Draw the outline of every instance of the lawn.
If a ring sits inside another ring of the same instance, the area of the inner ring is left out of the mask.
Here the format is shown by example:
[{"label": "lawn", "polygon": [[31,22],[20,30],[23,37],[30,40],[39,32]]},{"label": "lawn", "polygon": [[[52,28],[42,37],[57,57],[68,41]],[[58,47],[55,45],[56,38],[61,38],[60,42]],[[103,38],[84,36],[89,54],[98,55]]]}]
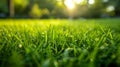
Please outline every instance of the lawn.
[{"label": "lawn", "polygon": [[1,19],[0,22],[0,67],[107,67],[111,66],[120,67],[120,20],[119,18],[117,19],[91,19],[85,20],[87,19],[70,20],[58,19],[54,20],[50,19],[49,20],[21,19],[22,20],[16,19]]}]

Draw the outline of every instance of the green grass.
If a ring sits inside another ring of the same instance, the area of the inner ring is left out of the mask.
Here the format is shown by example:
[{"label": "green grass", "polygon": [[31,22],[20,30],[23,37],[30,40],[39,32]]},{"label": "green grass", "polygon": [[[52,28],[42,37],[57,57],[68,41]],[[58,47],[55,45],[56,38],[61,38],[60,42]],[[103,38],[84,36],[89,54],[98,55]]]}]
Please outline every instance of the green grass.
[{"label": "green grass", "polygon": [[48,67],[108,67],[113,65],[119,67],[120,65],[120,20],[118,19],[105,19],[77,20],[23,20],[13,20],[10,19],[6,20],[0,20],[0,67]]}]

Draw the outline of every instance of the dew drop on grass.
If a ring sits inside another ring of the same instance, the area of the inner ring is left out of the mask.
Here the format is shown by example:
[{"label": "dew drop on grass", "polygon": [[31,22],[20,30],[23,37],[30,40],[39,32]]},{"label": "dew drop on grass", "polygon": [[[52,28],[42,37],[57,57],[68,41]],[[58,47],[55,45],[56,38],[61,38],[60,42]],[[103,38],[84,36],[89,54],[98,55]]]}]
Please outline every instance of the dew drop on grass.
[{"label": "dew drop on grass", "polygon": [[19,44],[19,48],[22,48],[22,44]]}]

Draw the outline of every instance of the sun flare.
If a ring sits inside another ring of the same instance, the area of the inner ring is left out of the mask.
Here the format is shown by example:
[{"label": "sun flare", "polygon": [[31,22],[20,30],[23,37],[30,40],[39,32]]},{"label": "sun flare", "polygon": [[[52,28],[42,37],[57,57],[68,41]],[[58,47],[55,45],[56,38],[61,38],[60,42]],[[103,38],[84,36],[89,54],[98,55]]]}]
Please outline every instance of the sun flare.
[{"label": "sun flare", "polygon": [[85,0],[65,0],[64,3],[68,9],[74,9],[75,8],[75,4],[79,4],[83,2]]},{"label": "sun flare", "polygon": [[89,2],[88,0],[89,4],[94,4],[94,0],[89,0]]},{"label": "sun flare", "polygon": [[74,9],[75,5],[73,1],[74,0],[65,0],[64,4],[66,5],[68,9]]},{"label": "sun flare", "polygon": [[78,4],[82,3],[84,0],[74,0],[75,3]]}]

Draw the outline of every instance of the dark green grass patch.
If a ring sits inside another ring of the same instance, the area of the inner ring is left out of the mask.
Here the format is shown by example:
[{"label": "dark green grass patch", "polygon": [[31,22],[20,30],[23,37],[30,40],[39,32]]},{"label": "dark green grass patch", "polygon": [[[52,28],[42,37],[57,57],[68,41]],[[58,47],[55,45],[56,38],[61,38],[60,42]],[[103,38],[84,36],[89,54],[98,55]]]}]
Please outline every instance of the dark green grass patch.
[{"label": "dark green grass patch", "polygon": [[8,19],[10,20],[0,20],[0,67],[38,67],[36,66],[43,67],[108,67],[113,65],[119,67],[120,65],[120,24],[119,19],[112,19],[84,20],[14,20]]}]

